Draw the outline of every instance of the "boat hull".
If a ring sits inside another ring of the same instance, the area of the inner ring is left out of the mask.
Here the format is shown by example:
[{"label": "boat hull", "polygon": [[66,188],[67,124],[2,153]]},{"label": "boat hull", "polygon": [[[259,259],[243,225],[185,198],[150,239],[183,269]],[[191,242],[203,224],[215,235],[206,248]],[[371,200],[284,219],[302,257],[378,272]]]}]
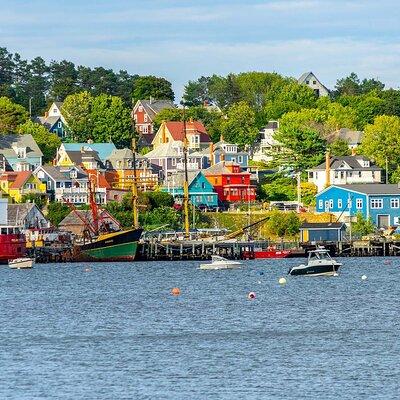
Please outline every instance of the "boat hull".
[{"label": "boat hull", "polygon": [[0,234],[0,264],[7,264],[9,260],[12,260],[18,258],[24,257],[26,254],[26,245],[25,236],[21,234]]},{"label": "boat hull", "polygon": [[18,259],[10,260],[8,264],[11,269],[31,269],[33,266],[34,260],[29,258],[22,258]]},{"label": "boat hull", "polygon": [[78,246],[78,250],[79,254],[78,257],[80,260],[97,261],[132,261],[135,259],[138,246],[138,242],[142,233],[142,229],[133,229],[125,231],[116,232],[99,239],[93,242]]},{"label": "boat hull", "polygon": [[332,276],[337,275],[341,264],[337,263],[335,264],[329,264],[314,266],[302,266],[293,268],[289,271],[289,275],[296,276]]}]

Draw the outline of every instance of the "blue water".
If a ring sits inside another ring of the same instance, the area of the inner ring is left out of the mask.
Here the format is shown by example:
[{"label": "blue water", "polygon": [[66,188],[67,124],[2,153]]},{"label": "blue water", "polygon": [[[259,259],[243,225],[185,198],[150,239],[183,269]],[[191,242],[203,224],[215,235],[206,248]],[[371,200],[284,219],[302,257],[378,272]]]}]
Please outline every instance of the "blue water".
[{"label": "blue water", "polygon": [[[344,265],[338,278],[316,278],[290,277],[286,286],[279,286],[278,281],[297,260],[247,261],[241,271],[199,271],[196,262],[37,265],[33,270],[20,271],[0,268],[0,399],[320,399],[398,399],[400,395],[400,345],[399,302],[400,258],[364,258],[360,259],[343,259]],[[171,287],[180,287],[181,294],[178,298],[170,295]],[[256,293],[256,300],[248,300],[247,295],[251,290]],[[365,281],[360,280],[363,273],[369,278]]]}]

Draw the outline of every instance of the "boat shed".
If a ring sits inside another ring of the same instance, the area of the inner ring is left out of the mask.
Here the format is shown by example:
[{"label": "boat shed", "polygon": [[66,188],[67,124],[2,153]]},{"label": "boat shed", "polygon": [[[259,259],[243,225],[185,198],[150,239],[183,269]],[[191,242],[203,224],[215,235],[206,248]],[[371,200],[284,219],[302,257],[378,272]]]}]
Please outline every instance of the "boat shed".
[{"label": "boat shed", "polygon": [[337,222],[327,223],[314,223],[304,222],[300,227],[300,242],[319,242],[323,241],[338,242],[343,240],[345,235],[346,227],[344,223]]}]

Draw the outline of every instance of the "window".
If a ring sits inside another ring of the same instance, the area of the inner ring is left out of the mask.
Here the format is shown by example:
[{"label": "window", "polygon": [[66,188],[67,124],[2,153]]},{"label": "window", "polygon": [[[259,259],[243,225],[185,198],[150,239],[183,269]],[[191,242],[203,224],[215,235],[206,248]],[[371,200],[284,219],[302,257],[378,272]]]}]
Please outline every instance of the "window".
[{"label": "window", "polygon": [[148,132],[148,126],[146,125],[144,126],[143,127],[142,132],[147,134]]},{"label": "window", "polygon": [[171,160],[172,162],[172,166],[176,166],[177,162],[176,158],[172,158]]},{"label": "window", "polygon": [[147,122],[148,120],[147,114],[145,114],[144,117],[144,122]]},{"label": "window", "polygon": [[358,176],[360,179],[362,175],[362,171],[358,171]]},{"label": "window", "polygon": [[307,86],[310,82],[309,80],[306,80],[306,81]]},{"label": "window", "polygon": [[202,189],[205,189],[205,185],[206,186],[204,181],[203,183],[202,181],[201,185]]},{"label": "window", "polygon": [[331,200],[333,199],[329,200],[329,209],[333,209],[333,200]]},{"label": "window", "polygon": [[217,184],[218,183],[218,179],[216,178],[214,178],[214,183]]},{"label": "window", "polygon": [[358,209],[362,209],[363,207],[363,200],[361,199],[356,199],[356,208]]},{"label": "window", "polygon": [[315,80],[313,80],[313,84],[317,84],[317,81]]},{"label": "window", "polygon": [[342,205],[343,207],[342,203],[342,199],[338,199],[338,208],[339,210],[342,209]]},{"label": "window", "polygon": [[322,209],[323,207],[323,200],[319,200],[318,205],[319,209]]},{"label": "window", "polygon": [[309,179],[312,179],[313,177],[313,172],[311,171],[307,174],[309,174]]},{"label": "window", "polygon": [[371,199],[371,209],[379,209],[383,208],[383,199]]},{"label": "window", "polygon": [[58,123],[58,128],[62,128],[62,123],[60,120]]},{"label": "window", "polygon": [[143,107],[142,106],[138,106],[140,107],[138,108],[139,112],[143,112]]},{"label": "window", "polygon": [[336,179],[340,176],[339,175],[338,171],[335,171],[335,177]]},{"label": "window", "polygon": [[400,199],[398,198],[392,198],[391,201],[391,208],[399,208],[400,206]]}]

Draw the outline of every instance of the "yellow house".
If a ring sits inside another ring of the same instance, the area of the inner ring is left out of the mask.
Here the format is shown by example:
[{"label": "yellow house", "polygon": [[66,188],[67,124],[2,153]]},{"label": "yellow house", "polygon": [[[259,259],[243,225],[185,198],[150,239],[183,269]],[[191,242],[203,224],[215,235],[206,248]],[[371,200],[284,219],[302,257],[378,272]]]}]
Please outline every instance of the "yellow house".
[{"label": "yellow house", "polygon": [[25,195],[31,194],[46,195],[46,184],[41,182],[38,178],[33,175],[31,171],[22,171],[20,172],[4,172],[0,177],[0,187],[2,191],[7,195],[14,201],[18,203],[22,202]]}]

